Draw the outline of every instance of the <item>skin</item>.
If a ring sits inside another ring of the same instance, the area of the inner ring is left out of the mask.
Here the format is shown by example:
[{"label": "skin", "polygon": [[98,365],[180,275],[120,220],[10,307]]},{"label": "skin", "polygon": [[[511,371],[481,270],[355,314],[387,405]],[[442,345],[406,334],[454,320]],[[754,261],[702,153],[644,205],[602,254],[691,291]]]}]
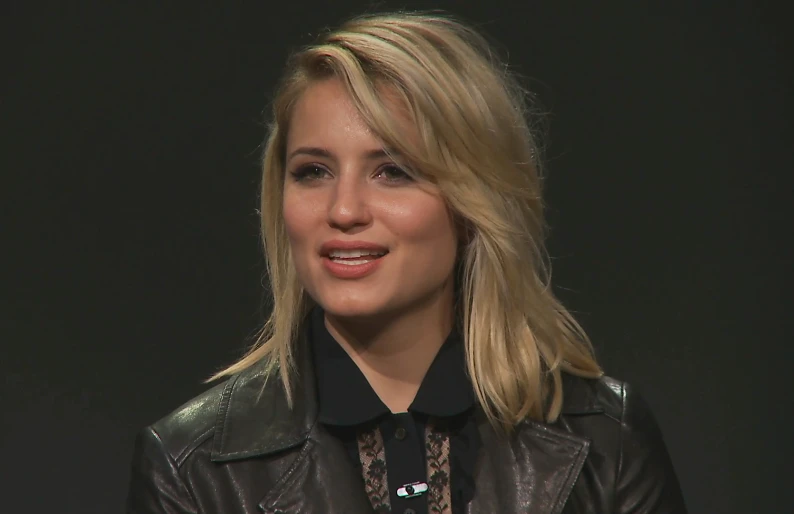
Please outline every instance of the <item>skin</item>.
[{"label": "skin", "polygon": [[[364,122],[338,79],[327,79],[310,85],[294,107],[287,139],[287,155],[283,214],[296,271],[307,292],[326,312],[326,326],[337,341],[353,359],[381,399],[394,412],[405,412],[410,405],[426,372],[451,329],[454,316],[453,272],[458,241],[454,219],[437,188],[403,172],[383,152],[383,144]],[[389,251],[373,274],[358,279],[340,279],[330,273],[323,264],[319,249],[323,243],[333,240],[366,241],[387,247]],[[406,134],[415,134],[415,130],[395,115],[395,123],[402,123]],[[321,149],[325,155],[301,149]],[[303,173],[301,181],[295,173]]]}]

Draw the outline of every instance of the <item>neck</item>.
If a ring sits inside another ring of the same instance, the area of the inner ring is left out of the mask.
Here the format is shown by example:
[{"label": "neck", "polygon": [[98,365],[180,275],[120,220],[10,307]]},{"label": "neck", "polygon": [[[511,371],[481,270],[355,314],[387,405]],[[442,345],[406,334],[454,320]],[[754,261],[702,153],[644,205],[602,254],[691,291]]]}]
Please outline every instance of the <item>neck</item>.
[{"label": "neck", "polygon": [[366,377],[375,392],[392,412],[405,412],[411,404],[428,369],[452,329],[454,318],[452,292],[443,291],[424,304],[416,306],[403,312],[380,316],[376,319],[352,319],[335,317],[326,312],[325,323],[329,332],[348,354]]}]

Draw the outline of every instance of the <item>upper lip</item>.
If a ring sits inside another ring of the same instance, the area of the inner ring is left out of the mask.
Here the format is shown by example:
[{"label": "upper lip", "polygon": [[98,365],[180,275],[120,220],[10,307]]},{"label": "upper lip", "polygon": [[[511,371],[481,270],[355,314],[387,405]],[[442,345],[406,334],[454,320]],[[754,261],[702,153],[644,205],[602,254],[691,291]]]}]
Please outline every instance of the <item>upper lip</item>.
[{"label": "upper lip", "polygon": [[323,256],[327,256],[334,250],[362,250],[375,251],[384,253],[388,253],[388,248],[379,244],[363,241],[350,241],[332,240],[324,243],[320,248],[320,254]]}]

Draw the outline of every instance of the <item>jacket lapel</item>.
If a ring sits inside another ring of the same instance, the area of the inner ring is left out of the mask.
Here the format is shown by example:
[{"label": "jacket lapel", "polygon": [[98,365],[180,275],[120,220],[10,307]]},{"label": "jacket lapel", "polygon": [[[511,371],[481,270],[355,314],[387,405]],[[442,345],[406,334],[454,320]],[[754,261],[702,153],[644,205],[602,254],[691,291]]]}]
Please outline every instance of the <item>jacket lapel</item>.
[{"label": "jacket lapel", "polygon": [[325,431],[317,422],[317,404],[313,365],[306,335],[307,327],[296,348],[298,376],[293,385],[294,405],[290,408],[278,373],[267,374],[261,367],[255,366],[243,372],[228,383],[222,395],[213,440],[212,460],[220,463],[267,457],[261,464],[269,468],[281,470],[273,483],[263,483],[262,499],[258,503],[259,509],[266,514],[276,514],[297,512],[308,514],[364,514],[372,511],[360,478],[351,464],[342,444]]},{"label": "jacket lapel", "polygon": [[371,513],[372,509],[359,476],[351,465],[342,445],[331,436],[321,429],[315,429],[291,468],[260,503],[259,508],[266,514],[290,513],[315,514],[362,514]]},{"label": "jacket lapel", "polygon": [[[293,512],[332,514],[336,513],[363,514],[372,510],[358,474],[350,463],[342,445],[317,423],[317,403],[312,362],[305,339],[297,344],[296,355],[300,376],[295,382],[293,408],[288,407],[285,393],[276,372],[269,376],[258,367],[249,368],[227,384],[220,403],[213,441],[212,461],[227,462],[270,456],[262,465],[282,470],[274,482],[263,484],[262,499],[257,506],[266,514]],[[560,514],[581,470],[589,449],[589,441],[553,426],[530,421],[521,423],[510,437],[498,434],[482,415],[478,415],[478,424],[482,445],[475,475],[475,495],[465,511],[471,514],[490,514],[497,512],[544,514]],[[563,413],[579,414],[598,411],[588,394],[566,398]]]},{"label": "jacket lapel", "polygon": [[525,422],[518,426],[515,433],[509,437],[498,434],[486,420],[481,420],[479,424],[482,441],[482,448],[475,476],[476,492],[467,509],[468,514],[481,514],[499,512],[543,514],[560,514],[585,461],[589,448],[589,441],[558,429],[537,422]]}]

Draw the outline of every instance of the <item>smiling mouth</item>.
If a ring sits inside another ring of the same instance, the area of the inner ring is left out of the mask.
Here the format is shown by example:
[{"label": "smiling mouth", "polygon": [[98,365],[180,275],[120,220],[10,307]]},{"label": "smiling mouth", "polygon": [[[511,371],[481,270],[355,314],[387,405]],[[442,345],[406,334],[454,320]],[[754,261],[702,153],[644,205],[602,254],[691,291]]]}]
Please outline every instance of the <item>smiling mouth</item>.
[{"label": "smiling mouth", "polygon": [[372,257],[353,259],[346,259],[334,258],[330,259],[332,262],[349,266],[352,266],[365,264],[381,258],[383,256],[372,256]]},{"label": "smiling mouth", "polygon": [[333,262],[336,263],[348,266],[353,266],[365,264],[381,258],[386,255],[389,251],[361,250],[332,250],[326,257]]}]

